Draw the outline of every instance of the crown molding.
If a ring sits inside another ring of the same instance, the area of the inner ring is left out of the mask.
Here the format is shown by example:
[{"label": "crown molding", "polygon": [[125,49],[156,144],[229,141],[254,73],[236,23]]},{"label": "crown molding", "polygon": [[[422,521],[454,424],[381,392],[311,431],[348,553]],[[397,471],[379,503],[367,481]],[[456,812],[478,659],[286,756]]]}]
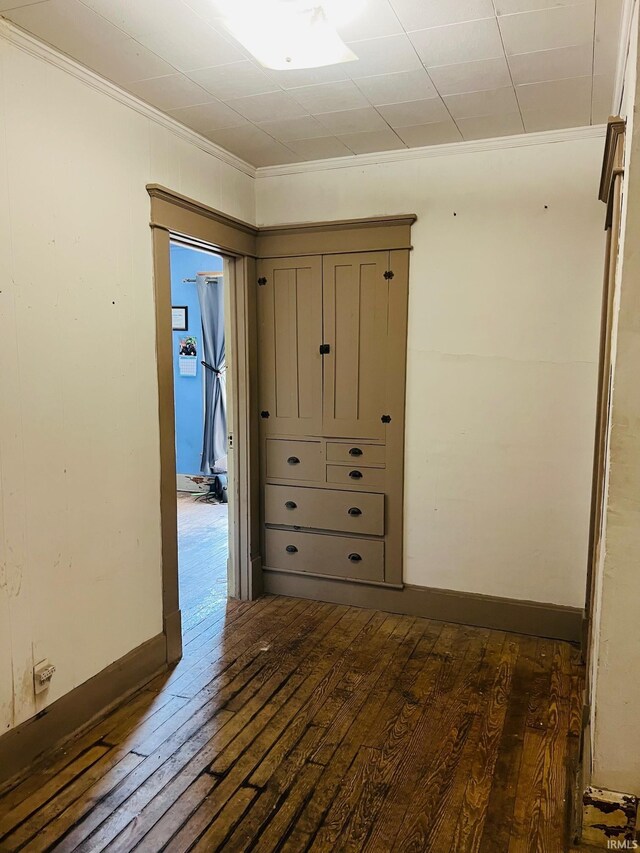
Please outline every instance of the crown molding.
[{"label": "crown molding", "polygon": [[178,137],[236,169],[251,177],[255,177],[256,173],[255,167],[133,95],[49,45],[39,40],[14,24],[0,17],[0,36],[16,47],[66,72],[97,91],[110,97],[170,131]]},{"label": "crown molding", "polygon": [[461,154],[470,154],[488,151],[532,146],[596,138],[604,139],[606,132],[605,124],[585,127],[547,131],[494,138],[460,142],[360,155],[353,155],[337,158],[256,168],[256,178],[262,178],[328,170],[408,161]]},{"label": "crown molding", "polygon": [[621,113],[622,102],[624,91],[624,82],[626,73],[629,51],[631,35],[631,26],[633,18],[633,13],[637,0],[623,0],[620,24],[620,30],[613,101],[612,110],[612,115],[616,116]]}]

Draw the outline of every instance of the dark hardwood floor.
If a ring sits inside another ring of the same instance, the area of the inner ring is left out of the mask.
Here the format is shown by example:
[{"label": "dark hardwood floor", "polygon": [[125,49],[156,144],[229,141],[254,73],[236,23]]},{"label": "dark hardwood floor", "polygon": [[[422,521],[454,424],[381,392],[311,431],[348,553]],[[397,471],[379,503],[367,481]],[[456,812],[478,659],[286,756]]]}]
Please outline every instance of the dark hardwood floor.
[{"label": "dark hardwood floor", "polygon": [[583,676],[576,651],[568,644],[305,600],[265,597],[253,603],[227,602],[210,592],[210,604],[197,608],[184,634],[184,657],[173,671],[158,677],[102,721],[50,757],[0,799],[0,850],[5,851],[233,851],[354,851],[454,853],[473,851],[505,853],[567,850],[569,793],[580,728],[580,694]]}]

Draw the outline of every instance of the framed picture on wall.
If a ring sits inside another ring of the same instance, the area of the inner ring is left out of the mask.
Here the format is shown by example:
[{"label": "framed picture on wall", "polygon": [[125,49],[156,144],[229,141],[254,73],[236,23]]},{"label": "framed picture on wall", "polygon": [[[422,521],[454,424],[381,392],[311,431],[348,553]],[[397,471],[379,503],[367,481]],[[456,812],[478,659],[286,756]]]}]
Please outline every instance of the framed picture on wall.
[{"label": "framed picture on wall", "polygon": [[188,331],[188,306],[172,306],[172,329],[176,331]]}]

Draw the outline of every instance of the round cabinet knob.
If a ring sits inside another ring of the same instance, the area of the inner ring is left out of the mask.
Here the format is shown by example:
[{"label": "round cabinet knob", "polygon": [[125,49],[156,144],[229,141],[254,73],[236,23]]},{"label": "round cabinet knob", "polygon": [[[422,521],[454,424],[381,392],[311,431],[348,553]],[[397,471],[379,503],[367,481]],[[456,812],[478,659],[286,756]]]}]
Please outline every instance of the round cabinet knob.
[{"label": "round cabinet knob", "polygon": [[357,553],[352,553],[348,555],[348,558],[351,562],[356,563],[361,561],[362,559],[361,555]]},{"label": "round cabinet knob", "polygon": [[362,512],[358,507],[352,507],[348,509],[348,514],[354,517],[359,516],[363,513]]},{"label": "round cabinet knob", "polygon": [[300,461],[298,457],[292,456],[287,459],[288,464],[292,465],[296,465],[300,463]]},{"label": "round cabinet knob", "polygon": [[357,470],[354,470],[349,473],[349,477],[352,479],[361,479],[363,476],[362,472]]},{"label": "round cabinet knob", "polygon": [[363,455],[363,452],[361,448],[357,447],[354,447],[349,450],[349,455],[350,455],[354,457],[359,457]]},{"label": "round cabinet knob", "polygon": [[292,510],[297,508],[297,504],[293,501],[286,501],[285,503],[285,507],[290,510]]},{"label": "round cabinet knob", "polygon": [[292,553],[297,553],[298,551],[297,547],[293,545],[290,545],[286,546],[286,551],[289,553],[294,554]]}]

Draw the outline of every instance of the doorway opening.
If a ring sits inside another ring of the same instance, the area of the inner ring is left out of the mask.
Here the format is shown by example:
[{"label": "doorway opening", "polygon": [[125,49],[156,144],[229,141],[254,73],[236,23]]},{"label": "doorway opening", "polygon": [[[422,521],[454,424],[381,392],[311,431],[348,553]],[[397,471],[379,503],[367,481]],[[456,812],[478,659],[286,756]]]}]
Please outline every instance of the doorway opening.
[{"label": "doorway opening", "polygon": [[214,250],[172,238],[170,244],[171,303],[175,432],[179,596],[182,615],[182,629],[184,635],[225,606],[229,591],[229,514],[228,413],[227,360],[229,347],[227,297],[230,263]]}]

